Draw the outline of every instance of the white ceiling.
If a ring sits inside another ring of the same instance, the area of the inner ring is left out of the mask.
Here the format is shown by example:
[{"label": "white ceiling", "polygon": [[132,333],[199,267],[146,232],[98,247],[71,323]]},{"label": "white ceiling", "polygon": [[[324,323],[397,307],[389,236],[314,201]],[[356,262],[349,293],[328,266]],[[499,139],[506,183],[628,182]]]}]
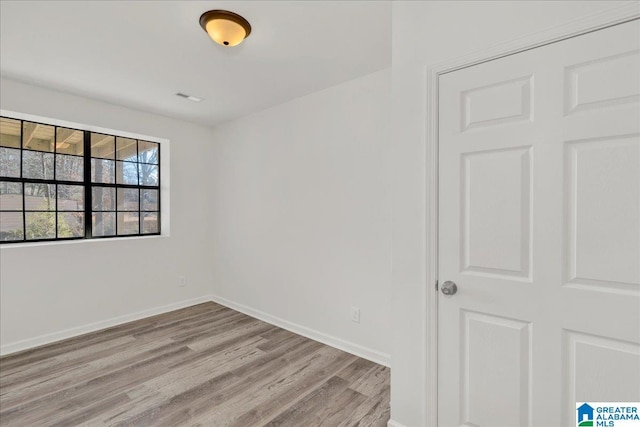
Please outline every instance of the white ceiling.
[{"label": "white ceiling", "polygon": [[[48,1],[2,1],[0,5],[0,71],[3,76],[88,97],[200,123],[211,126],[292,99],[389,66],[391,59],[391,7],[389,1]],[[252,25],[252,34],[237,48],[225,48],[214,43],[197,23],[201,14],[209,9],[227,9],[243,15]],[[203,97],[204,101],[196,103],[174,96],[178,92]]]}]

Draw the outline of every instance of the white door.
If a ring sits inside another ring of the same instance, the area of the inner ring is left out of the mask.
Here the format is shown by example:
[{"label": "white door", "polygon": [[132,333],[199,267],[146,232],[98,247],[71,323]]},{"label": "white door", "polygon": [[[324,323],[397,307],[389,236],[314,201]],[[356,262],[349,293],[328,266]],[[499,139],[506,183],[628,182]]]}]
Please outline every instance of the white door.
[{"label": "white door", "polygon": [[[443,75],[439,82],[439,177],[438,418],[440,426],[514,427],[519,426],[575,426],[575,402],[640,401],[640,22],[633,21]],[[456,295],[442,294],[444,281],[454,282],[458,287]]]}]

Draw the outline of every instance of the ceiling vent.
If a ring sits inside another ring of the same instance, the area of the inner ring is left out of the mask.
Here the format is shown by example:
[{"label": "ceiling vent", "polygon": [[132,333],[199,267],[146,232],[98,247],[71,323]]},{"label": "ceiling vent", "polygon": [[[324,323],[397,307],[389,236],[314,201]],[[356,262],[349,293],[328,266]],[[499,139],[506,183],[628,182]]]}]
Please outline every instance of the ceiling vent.
[{"label": "ceiling vent", "polygon": [[176,93],[177,96],[187,99],[194,102],[200,102],[204,99],[202,98],[201,98],[182,93]]}]

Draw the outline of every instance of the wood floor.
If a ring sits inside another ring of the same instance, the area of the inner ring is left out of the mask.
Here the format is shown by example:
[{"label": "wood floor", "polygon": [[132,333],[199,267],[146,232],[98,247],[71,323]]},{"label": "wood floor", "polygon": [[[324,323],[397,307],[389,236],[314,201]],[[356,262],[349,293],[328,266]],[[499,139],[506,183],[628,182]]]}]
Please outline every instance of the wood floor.
[{"label": "wood floor", "polygon": [[382,366],[289,332],[214,303],[205,303],[74,338],[17,354],[0,358],[0,426],[238,426],[386,426],[389,418],[389,369]]}]

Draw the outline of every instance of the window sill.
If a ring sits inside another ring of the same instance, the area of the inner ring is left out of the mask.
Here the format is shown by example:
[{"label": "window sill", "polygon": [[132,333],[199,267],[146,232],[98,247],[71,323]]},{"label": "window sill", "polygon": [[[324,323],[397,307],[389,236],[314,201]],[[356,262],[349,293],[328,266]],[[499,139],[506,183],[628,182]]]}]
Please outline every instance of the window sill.
[{"label": "window sill", "polygon": [[4,244],[0,244],[0,250],[13,249],[27,248],[45,246],[54,246],[78,244],[89,244],[111,242],[111,243],[138,240],[145,240],[171,237],[166,234],[161,234],[159,235],[138,236],[124,237],[125,236],[114,237],[87,239],[54,240],[48,241],[26,242],[16,242]]}]

